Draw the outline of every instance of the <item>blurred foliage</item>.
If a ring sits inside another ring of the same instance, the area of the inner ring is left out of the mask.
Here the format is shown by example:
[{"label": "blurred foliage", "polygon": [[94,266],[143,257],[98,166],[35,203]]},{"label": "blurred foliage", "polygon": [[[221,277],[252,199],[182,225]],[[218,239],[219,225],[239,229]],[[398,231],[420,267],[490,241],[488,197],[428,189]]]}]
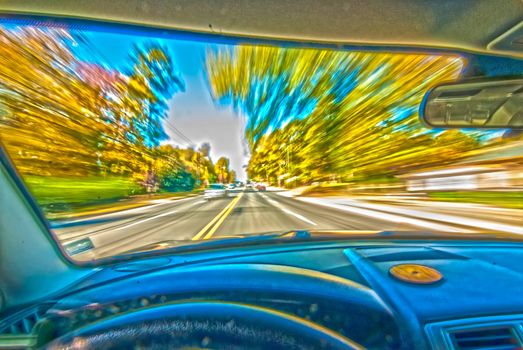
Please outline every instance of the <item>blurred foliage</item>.
[{"label": "blurred foliage", "polygon": [[129,178],[119,177],[93,177],[75,178],[49,177],[28,175],[24,177],[25,182],[35,197],[39,199],[39,204],[43,206],[46,211],[67,210],[68,206],[110,200],[136,195],[143,193],[143,188]]},{"label": "blurred foliage", "polygon": [[228,159],[224,157],[220,157],[216,162],[214,166],[214,171],[216,174],[218,182],[224,183],[229,181],[229,161]]},{"label": "blurred foliage", "polygon": [[154,42],[134,47],[130,55],[126,71],[111,70],[103,66],[82,61],[71,52],[71,46],[88,45],[87,39],[77,32],[74,36],[65,30],[27,27],[10,29],[0,27],[0,139],[18,170],[27,181],[40,203],[48,203],[60,200],[67,202],[86,201],[125,196],[136,192],[185,191],[215,180],[214,167],[209,158],[210,146],[205,144],[201,151],[159,145],[167,136],[161,123],[167,116],[168,106],[167,101],[176,93],[184,91],[184,83],[168,50]]},{"label": "blurred foliage", "polygon": [[169,168],[163,175],[161,178],[160,187],[170,192],[188,191],[192,191],[195,186],[195,179],[190,172],[182,168]]},{"label": "blurred foliage", "polygon": [[501,196],[499,192],[477,191],[472,192],[470,191],[454,191],[452,192],[435,192],[429,193],[429,197],[433,200],[436,200],[453,202],[476,203],[492,205],[516,209],[523,209],[523,191],[505,191]]},{"label": "blurred foliage", "polygon": [[247,117],[246,135],[252,155],[247,169],[250,178],[267,179],[274,183],[285,181],[296,184],[327,180],[350,181],[375,177],[387,177],[418,167],[449,163],[462,156],[464,152],[478,147],[481,133],[472,134],[453,130],[435,133],[423,128],[419,123],[417,111],[425,92],[437,83],[457,79],[465,64],[464,59],[458,56],[438,56],[426,54],[414,54],[336,51],[252,46],[239,46],[234,48],[221,48],[207,53],[207,64],[210,86],[215,99],[233,106]]},{"label": "blurred foliage", "polygon": [[[41,204],[101,201],[140,193],[189,191],[216,182],[228,183],[236,179],[236,173],[230,169],[229,159],[222,157],[214,163],[210,160],[211,145],[205,142],[198,149],[177,147],[161,142],[168,138],[163,125],[170,107],[167,102],[176,94],[185,92],[185,84],[170,50],[154,41],[134,46],[121,70],[85,61],[75,55],[72,47],[92,44],[80,33],[57,29],[26,27],[0,27],[0,141]],[[439,82],[458,79],[466,63],[462,57],[450,55],[410,54],[279,48],[264,46],[211,46],[206,57],[209,86],[215,100],[233,107],[247,118],[245,134],[251,155],[247,170],[249,177],[289,185],[309,184],[316,181],[351,182],[387,179],[416,168],[442,165],[454,162],[469,151],[481,147],[485,132],[431,131],[419,125],[417,111],[425,92]],[[519,134],[498,142],[523,137]]]}]

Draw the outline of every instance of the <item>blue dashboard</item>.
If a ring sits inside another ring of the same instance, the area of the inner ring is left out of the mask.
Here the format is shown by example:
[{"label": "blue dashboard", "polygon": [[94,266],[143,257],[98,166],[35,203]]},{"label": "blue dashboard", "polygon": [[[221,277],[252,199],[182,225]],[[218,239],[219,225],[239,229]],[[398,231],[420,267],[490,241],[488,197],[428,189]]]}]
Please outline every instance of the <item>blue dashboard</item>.
[{"label": "blue dashboard", "polygon": [[[240,249],[223,249],[162,256],[100,268],[67,290],[39,303],[4,316],[0,324],[0,349],[2,333],[20,319],[26,310],[45,307],[41,318],[46,318],[55,323],[55,337],[115,315],[164,303],[183,300],[224,300],[267,307],[311,321],[346,336],[367,348],[458,348],[451,335],[444,333],[453,325],[477,324],[479,318],[483,329],[494,327],[498,319],[517,321],[511,334],[516,334],[523,308],[523,246],[519,243],[502,242],[428,241],[399,241],[301,243],[277,245],[247,246]],[[430,284],[409,283],[394,277],[389,270],[399,264],[417,264],[430,267],[438,271],[442,277],[440,281]],[[433,325],[445,323],[436,335],[427,330]],[[519,335],[508,340],[518,346]]]}]

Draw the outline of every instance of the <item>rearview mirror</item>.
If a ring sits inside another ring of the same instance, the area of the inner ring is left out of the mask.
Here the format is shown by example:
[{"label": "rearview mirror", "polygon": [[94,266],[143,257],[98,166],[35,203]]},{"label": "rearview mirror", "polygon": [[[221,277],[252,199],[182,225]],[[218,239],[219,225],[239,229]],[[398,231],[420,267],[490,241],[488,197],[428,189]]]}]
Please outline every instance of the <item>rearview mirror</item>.
[{"label": "rearview mirror", "polygon": [[497,129],[502,128],[523,129],[523,79],[500,79],[485,81],[464,81],[440,85],[430,90],[426,95],[420,109],[420,115],[424,124],[434,128],[476,128]]}]

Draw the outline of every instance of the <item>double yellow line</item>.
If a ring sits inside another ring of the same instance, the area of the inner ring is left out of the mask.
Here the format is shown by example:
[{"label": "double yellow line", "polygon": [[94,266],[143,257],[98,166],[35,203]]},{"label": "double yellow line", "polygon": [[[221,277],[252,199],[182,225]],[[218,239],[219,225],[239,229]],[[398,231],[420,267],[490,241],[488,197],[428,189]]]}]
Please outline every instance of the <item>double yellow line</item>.
[{"label": "double yellow line", "polygon": [[223,222],[233,209],[234,207],[243,195],[243,191],[231,201],[220,213],[192,238],[192,240],[196,240],[207,239],[211,238],[212,236]]}]

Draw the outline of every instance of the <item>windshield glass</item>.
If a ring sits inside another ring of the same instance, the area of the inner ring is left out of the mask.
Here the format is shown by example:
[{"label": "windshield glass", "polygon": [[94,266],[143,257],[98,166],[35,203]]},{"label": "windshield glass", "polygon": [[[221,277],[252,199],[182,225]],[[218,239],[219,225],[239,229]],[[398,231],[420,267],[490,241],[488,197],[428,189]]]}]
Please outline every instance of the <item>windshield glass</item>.
[{"label": "windshield glass", "polygon": [[[143,249],[155,249],[203,241],[300,230],[342,232],[357,230],[470,233],[499,232],[522,233],[523,203],[523,136],[511,130],[441,130],[425,128],[419,121],[418,110],[426,92],[439,83],[453,81],[465,76],[523,75],[522,61],[457,53],[401,52],[306,48],[261,44],[185,34],[132,30],[83,29],[79,26],[47,26],[6,21],[0,27],[0,140],[3,148],[44,214],[56,238],[76,260],[92,260]],[[229,190],[213,194],[204,189],[224,189]]]}]

